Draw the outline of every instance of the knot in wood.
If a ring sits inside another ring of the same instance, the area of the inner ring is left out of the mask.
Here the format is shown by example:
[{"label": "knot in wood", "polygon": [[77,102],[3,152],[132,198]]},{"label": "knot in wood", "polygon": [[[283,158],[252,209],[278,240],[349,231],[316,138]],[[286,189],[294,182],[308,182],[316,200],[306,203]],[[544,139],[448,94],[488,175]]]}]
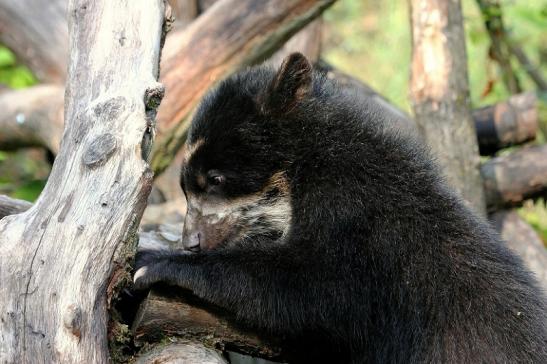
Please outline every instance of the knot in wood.
[{"label": "knot in wood", "polygon": [[117,148],[118,144],[117,140],[115,136],[109,133],[104,134],[99,136],[92,141],[87,149],[84,153],[83,158],[83,162],[86,166],[90,168],[94,168],[103,165],[110,158]]},{"label": "knot in wood", "polygon": [[148,110],[153,109],[157,109],[159,106],[165,94],[165,89],[162,83],[156,83],[155,85],[148,87],[145,91],[144,100],[146,109]]},{"label": "knot in wood", "polygon": [[64,314],[63,319],[63,323],[66,329],[70,332],[76,337],[80,338],[81,334],[82,314],[81,309],[75,304],[70,304],[67,308]]},{"label": "knot in wood", "polygon": [[98,117],[106,121],[111,121],[117,118],[121,114],[125,111],[127,103],[125,97],[121,96],[117,96],[104,101],[100,102],[93,107],[93,111],[96,117]]}]

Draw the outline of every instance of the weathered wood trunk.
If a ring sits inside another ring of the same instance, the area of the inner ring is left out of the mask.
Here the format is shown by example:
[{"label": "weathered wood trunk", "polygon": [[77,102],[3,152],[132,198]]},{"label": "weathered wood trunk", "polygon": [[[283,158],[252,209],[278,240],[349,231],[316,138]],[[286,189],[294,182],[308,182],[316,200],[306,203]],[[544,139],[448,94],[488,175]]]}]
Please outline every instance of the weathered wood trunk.
[{"label": "weathered wood trunk", "polygon": [[[152,174],[143,156],[141,144],[150,142],[155,111],[161,99],[163,87],[157,83],[161,40],[165,6],[163,0],[97,1],[72,0],[69,5],[70,61],[65,98],[65,130],[60,151],[47,184],[36,204],[24,213],[3,218],[0,223],[0,362],[6,363],[108,363],[107,327],[109,299],[118,281],[109,277],[123,277],[125,258],[134,252],[131,243],[152,182]],[[111,275],[115,269],[121,274]]]},{"label": "weathered wood trunk", "polygon": [[485,205],[479,169],[479,154],[476,135],[470,111],[465,41],[462,20],[461,5],[459,0],[409,0],[411,9],[412,41],[412,54],[410,96],[415,115],[416,121],[432,151],[438,160],[448,178],[448,182],[460,192],[464,199],[480,213],[485,213]]}]

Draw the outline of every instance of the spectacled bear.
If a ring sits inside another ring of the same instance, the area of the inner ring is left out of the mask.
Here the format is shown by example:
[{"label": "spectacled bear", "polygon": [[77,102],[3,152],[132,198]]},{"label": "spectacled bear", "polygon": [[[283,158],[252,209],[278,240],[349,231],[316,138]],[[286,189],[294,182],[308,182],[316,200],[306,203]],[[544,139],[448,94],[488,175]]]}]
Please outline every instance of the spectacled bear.
[{"label": "spectacled bear", "polygon": [[135,283],[139,289],[161,282],[192,290],[196,295],[235,314],[238,321],[260,331],[286,338],[288,347],[294,349],[294,362],[374,363],[547,363],[547,318],[545,301],[534,279],[485,221],[468,209],[459,197],[445,184],[434,162],[418,138],[397,132],[374,103],[353,97],[313,68],[301,54],[290,54],[277,72],[265,66],[248,69],[224,81],[204,98],[196,113],[188,137],[180,181],[188,206],[182,241],[187,251],[145,251],[138,253]]}]

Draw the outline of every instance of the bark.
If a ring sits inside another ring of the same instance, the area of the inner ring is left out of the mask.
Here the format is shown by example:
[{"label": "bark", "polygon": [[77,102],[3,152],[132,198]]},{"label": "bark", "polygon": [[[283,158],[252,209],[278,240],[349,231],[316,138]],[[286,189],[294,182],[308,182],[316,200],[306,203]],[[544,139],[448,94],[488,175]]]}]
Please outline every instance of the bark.
[{"label": "bark", "polygon": [[46,186],[36,204],[24,213],[3,218],[0,222],[0,333],[0,355],[5,363],[107,363],[109,358],[107,340],[107,309],[115,288],[125,273],[125,258],[132,255],[131,243],[152,182],[152,174],[141,152],[141,145],[150,142],[151,123],[163,90],[157,80],[164,13],[164,0],[137,0],[126,2],[72,0],[69,5],[70,56],[65,105],[66,124],[61,148]]},{"label": "bark", "polygon": [[531,92],[511,96],[507,101],[478,109],[473,112],[477,134],[479,141],[479,147],[481,155],[490,155],[503,148],[516,144],[520,144],[535,139],[538,128],[538,113],[536,105],[536,95]]},{"label": "bark", "polygon": [[526,199],[547,196],[547,145],[542,145],[520,149],[510,154],[494,158],[485,163],[481,168],[481,172],[484,182],[484,187],[489,211],[497,210],[503,207],[519,205]]},{"label": "bark", "polygon": [[20,61],[29,67],[39,80],[46,82],[53,82],[60,83],[64,82],[66,75],[68,52],[68,31],[66,17],[66,0],[0,0],[0,42],[4,44],[14,52]]},{"label": "bark", "polygon": [[58,153],[64,125],[63,112],[63,100],[64,88],[56,85],[41,85],[21,90],[12,91],[0,94],[0,146],[1,150],[17,149],[23,147],[42,146],[56,154]]},{"label": "bark", "polygon": [[412,54],[410,96],[417,123],[427,142],[443,168],[449,182],[477,212],[484,213],[485,205],[479,169],[479,155],[476,134],[470,111],[466,53],[460,1],[428,0],[410,0],[412,37]]},{"label": "bark", "polygon": [[284,0],[280,1],[224,0],[218,2],[199,17],[182,32],[172,35],[167,42],[165,60],[162,64],[162,79],[168,92],[158,116],[158,136],[152,163],[153,171],[162,171],[167,168],[184,142],[190,120],[188,116],[207,90],[216,83],[241,68],[252,64],[270,54],[277,49],[291,36],[333,4],[335,0]]},{"label": "bark", "polygon": [[514,211],[502,211],[492,214],[490,218],[496,230],[500,232],[503,239],[506,241],[509,248],[519,255],[524,261],[527,267],[535,274],[536,278],[545,292],[547,292],[547,251],[542,241],[536,232]]}]

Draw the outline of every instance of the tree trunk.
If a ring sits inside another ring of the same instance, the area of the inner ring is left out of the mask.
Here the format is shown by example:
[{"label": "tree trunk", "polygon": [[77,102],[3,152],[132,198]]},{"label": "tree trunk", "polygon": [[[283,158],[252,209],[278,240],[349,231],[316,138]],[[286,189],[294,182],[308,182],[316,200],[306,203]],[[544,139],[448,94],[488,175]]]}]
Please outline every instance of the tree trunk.
[{"label": "tree trunk", "polygon": [[24,64],[28,66],[40,81],[61,83],[65,80],[67,64],[68,34],[68,29],[66,25],[66,0],[0,0],[0,42],[8,46]]},{"label": "tree trunk", "polygon": [[36,204],[24,213],[3,218],[0,222],[0,357],[3,363],[108,363],[107,327],[109,302],[115,288],[124,275],[126,258],[133,255],[132,241],[152,183],[152,174],[143,156],[141,145],[149,143],[155,110],[161,99],[163,88],[157,81],[164,12],[164,0],[134,0],[130,2],[72,0],[69,5],[70,57],[65,105],[65,130],[60,151],[47,184]]},{"label": "tree trunk", "polygon": [[443,168],[449,182],[478,213],[485,214],[485,205],[479,169],[479,155],[476,134],[470,111],[465,42],[460,1],[430,0],[410,0],[412,33],[412,55],[410,95],[417,123],[432,151]]}]

